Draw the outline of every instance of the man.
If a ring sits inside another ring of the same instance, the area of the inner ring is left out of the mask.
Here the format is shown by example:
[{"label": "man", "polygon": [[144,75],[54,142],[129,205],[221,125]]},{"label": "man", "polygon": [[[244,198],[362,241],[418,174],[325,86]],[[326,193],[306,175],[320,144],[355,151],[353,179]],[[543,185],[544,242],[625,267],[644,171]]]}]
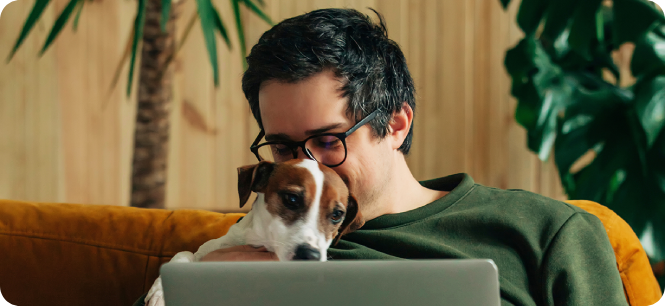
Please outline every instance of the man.
[{"label": "man", "polygon": [[[343,178],[357,199],[366,223],[360,229],[343,237],[339,244],[328,251],[332,259],[362,259],[491,258],[499,269],[502,305],[627,305],[613,251],[601,222],[594,216],[576,207],[525,191],[495,189],[475,184],[468,175],[460,174],[419,183],[411,173],[405,160],[411,144],[415,106],[414,85],[401,50],[388,36],[383,20],[375,24],[365,15],[350,9],[325,9],[288,19],[264,33],[248,57],[248,68],[243,77],[243,88],[253,113],[266,138],[257,139],[258,146],[267,141],[273,143],[261,147],[271,149],[275,159],[279,161],[295,157],[315,159],[330,166]],[[238,246],[210,253],[203,260],[222,261],[276,260],[274,254],[247,246]],[[306,155],[303,149],[313,145],[311,139],[320,142],[342,144],[347,149],[344,158],[332,161],[319,156]],[[351,133],[343,134],[369,115],[375,117]],[[258,149],[259,158],[271,158]]]}]

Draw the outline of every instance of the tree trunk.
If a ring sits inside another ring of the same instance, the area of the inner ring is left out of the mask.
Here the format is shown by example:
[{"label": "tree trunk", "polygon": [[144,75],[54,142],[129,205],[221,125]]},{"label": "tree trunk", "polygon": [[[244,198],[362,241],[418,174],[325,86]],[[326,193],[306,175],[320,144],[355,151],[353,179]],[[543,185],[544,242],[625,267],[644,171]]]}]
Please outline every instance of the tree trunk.
[{"label": "tree trunk", "polygon": [[132,175],[131,206],[149,208],[164,208],[165,204],[169,134],[170,125],[169,120],[172,96],[172,73],[166,65],[167,59],[173,55],[175,48],[175,19],[178,1],[173,1],[171,12],[166,33],[162,32],[160,23],[162,11],[162,0],[148,0],[146,4],[145,26],[142,39],[143,43],[139,75],[138,95]]}]

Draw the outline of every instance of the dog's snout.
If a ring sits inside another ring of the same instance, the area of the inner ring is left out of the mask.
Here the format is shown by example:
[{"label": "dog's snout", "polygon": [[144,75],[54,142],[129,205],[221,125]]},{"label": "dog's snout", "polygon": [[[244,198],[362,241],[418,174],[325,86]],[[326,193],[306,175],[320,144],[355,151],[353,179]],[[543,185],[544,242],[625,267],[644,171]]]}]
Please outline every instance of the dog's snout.
[{"label": "dog's snout", "polygon": [[308,245],[304,244],[302,244],[297,247],[295,251],[295,254],[293,258],[295,260],[320,260],[321,256],[321,253],[317,250]]}]

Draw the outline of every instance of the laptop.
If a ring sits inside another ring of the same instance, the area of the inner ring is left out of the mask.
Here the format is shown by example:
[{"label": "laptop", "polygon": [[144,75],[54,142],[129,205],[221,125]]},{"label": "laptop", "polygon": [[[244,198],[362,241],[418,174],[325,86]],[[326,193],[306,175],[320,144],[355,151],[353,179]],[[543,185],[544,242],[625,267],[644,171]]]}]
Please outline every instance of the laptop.
[{"label": "laptop", "polygon": [[466,260],[441,260],[370,260],[339,260],[324,262],[221,262],[167,263],[161,267],[161,272],[166,306],[183,306],[187,305],[206,306],[230,305],[239,306],[314,306],[425,305],[476,305],[500,306],[499,280],[497,268],[493,261],[472,259]]}]

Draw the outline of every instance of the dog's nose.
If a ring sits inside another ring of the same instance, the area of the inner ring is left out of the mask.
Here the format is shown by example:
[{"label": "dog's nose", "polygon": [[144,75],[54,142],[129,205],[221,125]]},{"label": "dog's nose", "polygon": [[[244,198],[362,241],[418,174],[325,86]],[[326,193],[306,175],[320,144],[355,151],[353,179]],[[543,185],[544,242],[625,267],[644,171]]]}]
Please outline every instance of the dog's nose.
[{"label": "dog's nose", "polygon": [[297,246],[293,259],[296,260],[320,260],[321,256],[320,252],[317,250],[308,245],[304,244]]}]

